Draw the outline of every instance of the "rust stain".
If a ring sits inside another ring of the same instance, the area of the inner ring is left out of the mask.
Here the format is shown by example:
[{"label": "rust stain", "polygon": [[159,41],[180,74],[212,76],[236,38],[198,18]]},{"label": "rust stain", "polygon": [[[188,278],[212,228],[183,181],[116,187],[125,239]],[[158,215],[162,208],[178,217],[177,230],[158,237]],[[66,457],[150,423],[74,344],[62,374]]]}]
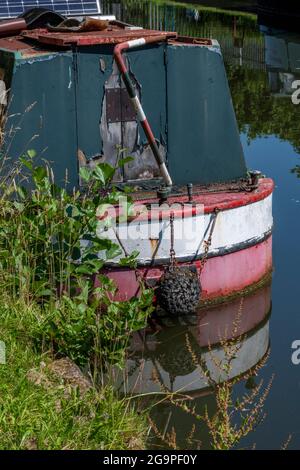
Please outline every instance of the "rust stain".
[{"label": "rust stain", "polygon": [[151,238],[149,239],[150,241],[151,251],[152,257],[155,257],[156,253],[158,248],[159,240],[158,238]]},{"label": "rust stain", "polygon": [[48,31],[47,29],[43,28],[31,30],[25,30],[22,32],[22,36],[39,42],[40,43],[65,47],[69,47],[71,44],[82,45],[111,44],[116,44],[143,37],[149,37],[165,35],[166,37],[176,39],[178,33],[174,32],[163,32],[155,30],[140,29],[134,30],[128,30],[116,25],[110,25],[108,29],[103,31],[83,32],[58,32]]}]

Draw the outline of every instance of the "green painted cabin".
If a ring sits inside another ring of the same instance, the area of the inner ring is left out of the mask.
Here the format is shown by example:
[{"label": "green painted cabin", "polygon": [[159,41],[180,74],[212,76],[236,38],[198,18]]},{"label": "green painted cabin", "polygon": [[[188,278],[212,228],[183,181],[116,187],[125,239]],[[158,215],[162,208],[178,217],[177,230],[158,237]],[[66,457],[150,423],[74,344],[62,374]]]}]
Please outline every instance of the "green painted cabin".
[{"label": "green painted cabin", "polygon": [[[115,177],[120,182],[159,182],[159,174],[150,147],[131,107],[127,93],[113,58],[115,37],[110,39],[110,32],[103,32],[98,44],[84,45],[70,39],[69,44],[59,42],[59,34],[45,31],[40,36],[38,31],[32,30],[20,36],[0,39],[0,84],[7,89],[7,100],[2,94],[2,107],[7,119],[3,122],[2,156],[7,155],[13,163],[28,149],[34,149],[37,153],[37,158],[51,161],[57,184],[63,184],[66,175],[71,186],[79,186],[80,153],[90,162],[107,161],[113,165],[120,154],[120,149],[126,149],[126,154],[135,157]],[[126,52],[126,59],[143,107],[175,185],[225,183],[246,177],[246,167],[222,56],[218,42],[211,40],[194,40],[190,38],[176,38],[163,43],[149,45]],[[131,36],[142,37],[146,30],[139,29],[130,31]],[[123,37],[127,31],[121,30]],[[102,40],[106,33],[106,43]]]}]

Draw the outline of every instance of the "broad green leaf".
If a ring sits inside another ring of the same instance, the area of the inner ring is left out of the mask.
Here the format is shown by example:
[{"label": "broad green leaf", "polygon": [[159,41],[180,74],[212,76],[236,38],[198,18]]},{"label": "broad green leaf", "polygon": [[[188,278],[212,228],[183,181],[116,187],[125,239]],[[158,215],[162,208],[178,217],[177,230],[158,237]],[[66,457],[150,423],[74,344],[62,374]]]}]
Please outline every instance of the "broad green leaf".
[{"label": "broad green leaf", "polygon": [[119,168],[124,167],[124,165],[134,160],[134,158],[129,156],[124,158],[123,158],[119,160],[118,165]]},{"label": "broad green leaf", "polygon": [[83,265],[81,265],[77,267],[75,271],[76,274],[87,274],[87,275],[91,274],[91,271],[89,266]]},{"label": "broad green leaf", "polygon": [[66,206],[66,214],[70,217],[75,218],[73,217],[78,217],[80,215],[80,211],[79,208],[73,205],[70,204]]},{"label": "broad green leaf", "polygon": [[104,185],[110,181],[113,176],[115,172],[115,169],[110,165],[106,163],[99,163],[95,168],[93,172],[93,175],[94,173],[96,179],[97,179]]},{"label": "broad green leaf", "polygon": [[112,259],[116,257],[121,255],[122,253],[121,247],[116,244],[114,244],[110,249],[106,251],[106,255],[107,259]]},{"label": "broad green leaf", "polygon": [[89,168],[85,167],[81,167],[79,171],[80,176],[85,182],[89,182],[91,177],[91,172]]},{"label": "broad green leaf", "polygon": [[137,263],[137,258],[139,254],[140,253],[136,250],[134,250],[130,255],[120,259],[119,264],[122,266],[127,266],[133,268],[135,268]]},{"label": "broad green leaf", "polygon": [[39,166],[39,167],[34,168],[33,172],[33,176],[36,181],[40,183],[43,179],[47,177],[47,172],[45,167],[43,167]]},{"label": "broad green leaf", "polygon": [[81,251],[78,247],[74,247],[72,251],[72,256],[71,254],[72,260],[76,261],[76,260],[80,259],[81,255]]},{"label": "broad green leaf", "polygon": [[27,154],[30,159],[34,159],[32,158],[36,157],[37,154],[35,150],[33,149],[31,149],[27,151]]}]

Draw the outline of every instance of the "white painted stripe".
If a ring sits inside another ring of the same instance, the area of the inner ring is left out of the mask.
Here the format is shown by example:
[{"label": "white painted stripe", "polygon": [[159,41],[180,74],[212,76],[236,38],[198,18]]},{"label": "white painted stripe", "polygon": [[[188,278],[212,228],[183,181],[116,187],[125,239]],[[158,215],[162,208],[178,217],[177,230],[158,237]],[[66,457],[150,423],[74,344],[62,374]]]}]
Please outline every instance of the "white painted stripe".
[{"label": "white painted stripe", "polygon": [[[267,233],[272,230],[273,225],[272,208],[272,194],[268,198],[240,207],[221,211],[218,215],[209,252],[215,256],[223,253],[225,249],[233,249],[244,242],[262,238]],[[170,250],[170,225],[169,220],[154,220],[150,223],[137,219],[128,224],[119,224],[118,233],[126,252],[130,253],[134,250],[140,251],[137,260],[142,264],[146,264],[151,261],[153,254],[152,245],[150,239],[159,240],[159,245],[155,256],[155,260],[168,258]],[[203,255],[204,251],[204,245],[203,241],[207,239],[212,215],[201,213],[195,217],[176,218],[174,222],[175,244],[174,248],[178,259],[188,257]],[[118,243],[113,229],[109,228],[107,231],[100,229],[98,234],[102,237],[111,239]],[[118,263],[119,258],[112,259],[112,263]]]},{"label": "white painted stripe", "polygon": [[142,107],[138,97],[136,96],[132,98],[131,99],[131,100],[133,104],[135,110],[137,114],[138,119],[142,122],[146,120],[146,116],[145,115]]},{"label": "white painted stripe", "polygon": [[128,46],[128,48],[132,48],[144,45],[145,43],[146,45],[146,40],[143,38],[138,38],[140,39],[131,40],[127,42]]}]

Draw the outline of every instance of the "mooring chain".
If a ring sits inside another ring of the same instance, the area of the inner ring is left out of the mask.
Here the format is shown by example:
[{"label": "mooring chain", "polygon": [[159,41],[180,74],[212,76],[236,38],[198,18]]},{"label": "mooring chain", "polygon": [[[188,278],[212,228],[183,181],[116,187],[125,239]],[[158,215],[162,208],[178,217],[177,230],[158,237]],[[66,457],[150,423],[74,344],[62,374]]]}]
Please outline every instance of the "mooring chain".
[{"label": "mooring chain", "polygon": [[174,213],[175,212],[171,211],[170,216],[170,269],[174,269],[176,261],[176,255],[174,247]]},{"label": "mooring chain", "polygon": [[216,223],[217,218],[218,214],[220,211],[217,207],[216,209],[215,207],[214,212],[215,215],[211,226],[209,235],[207,240],[204,240],[204,253],[201,259],[201,264],[200,271],[202,271],[207,261],[208,257],[209,249],[211,245],[212,239],[213,234]]},{"label": "mooring chain", "polygon": [[[203,241],[204,247],[204,253],[201,259],[201,266],[200,270],[202,271],[206,262],[207,262],[209,250],[212,242],[212,238],[214,231],[216,223],[219,210],[220,209],[216,208],[214,210],[214,218],[212,223],[211,226],[209,234],[208,239]],[[173,210],[170,214],[170,270],[174,269],[176,262],[176,253],[174,247],[174,214]]]},{"label": "mooring chain", "polygon": [[197,270],[193,269],[189,266],[183,264],[178,266],[174,246],[174,223],[175,215],[173,210],[170,214],[170,261],[169,265],[165,267],[164,272],[160,278],[156,292],[157,301],[159,306],[167,312],[174,316],[175,315],[189,314],[195,312],[198,305],[201,294],[201,286]]}]

